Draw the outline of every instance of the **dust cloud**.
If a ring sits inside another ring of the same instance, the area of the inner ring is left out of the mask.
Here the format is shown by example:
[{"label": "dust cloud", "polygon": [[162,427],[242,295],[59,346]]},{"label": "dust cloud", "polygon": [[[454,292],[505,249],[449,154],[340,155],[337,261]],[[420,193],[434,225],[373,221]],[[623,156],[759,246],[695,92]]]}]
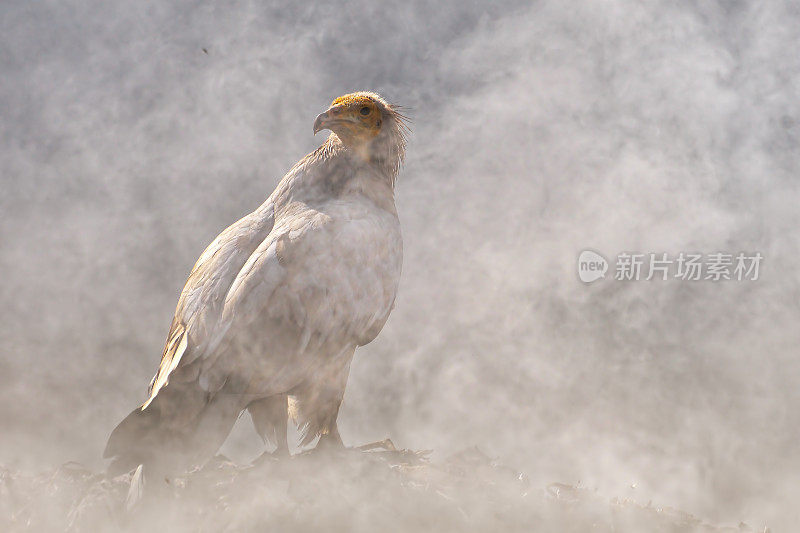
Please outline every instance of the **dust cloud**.
[{"label": "dust cloud", "polygon": [[[432,449],[439,460],[472,446],[528,475],[535,488],[557,481],[614,496],[674,506],[716,522],[791,531],[800,521],[800,357],[800,308],[798,176],[800,169],[800,10],[793,2],[460,2],[344,3],[145,1],[131,3],[6,0],[0,11],[0,465],[24,472],[51,470],[70,460],[101,470],[100,454],[111,429],[143,396],[159,357],[179,291],[198,254],[223,228],[260,204],[292,164],[323,141],[311,135],[313,118],[338,95],[368,89],[407,107],[413,121],[407,160],[396,189],[405,245],[404,269],[396,309],[377,341],[357,351],[339,423],[344,441],[353,446],[390,437],[402,449]],[[760,252],[765,257],[757,282],[601,281],[586,286],[576,278],[577,254],[588,247],[612,258],[620,252]],[[261,452],[258,439],[242,420],[222,451],[242,464]]]}]

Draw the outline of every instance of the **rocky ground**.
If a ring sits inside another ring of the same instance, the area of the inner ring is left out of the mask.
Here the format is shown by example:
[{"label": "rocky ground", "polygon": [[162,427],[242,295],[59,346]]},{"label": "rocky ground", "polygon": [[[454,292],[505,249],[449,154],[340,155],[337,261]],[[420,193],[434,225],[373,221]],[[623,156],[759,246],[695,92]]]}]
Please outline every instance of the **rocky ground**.
[{"label": "rocky ground", "polygon": [[337,452],[307,452],[287,458],[264,457],[253,465],[239,466],[219,456],[203,468],[176,479],[141,479],[133,472],[110,480],[73,462],[45,474],[29,475],[0,468],[0,530],[8,532],[27,531],[44,532],[149,531],[208,532],[231,531],[339,531],[356,532],[430,531],[620,532],[730,532],[755,531],[743,523],[735,527],[716,527],[681,511],[619,499],[606,499],[587,489],[556,483],[546,487],[532,487],[526,476],[491,459],[477,449],[467,449],[440,462],[432,462],[425,451],[398,450],[388,441]]}]

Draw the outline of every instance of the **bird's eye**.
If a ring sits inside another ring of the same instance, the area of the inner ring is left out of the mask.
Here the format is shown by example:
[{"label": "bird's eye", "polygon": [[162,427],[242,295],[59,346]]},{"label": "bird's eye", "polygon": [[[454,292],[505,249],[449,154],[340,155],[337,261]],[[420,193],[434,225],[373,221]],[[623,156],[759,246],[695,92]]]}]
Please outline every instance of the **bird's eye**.
[{"label": "bird's eye", "polygon": [[367,106],[365,106],[360,109],[360,114],[365,116],[370,114],[370,108]]}]

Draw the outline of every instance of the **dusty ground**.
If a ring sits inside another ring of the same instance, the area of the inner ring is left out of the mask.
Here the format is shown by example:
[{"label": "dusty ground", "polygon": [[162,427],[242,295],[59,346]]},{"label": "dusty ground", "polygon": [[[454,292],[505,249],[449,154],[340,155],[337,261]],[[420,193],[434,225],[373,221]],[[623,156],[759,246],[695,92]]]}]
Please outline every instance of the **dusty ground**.
[{"label": "dusty ground", "polygon": [[238,466],[219,456],[204,468],[180,478],[165,480],[146,479],[143,484],[131,483],[134,472],[111,479],[71,462],[50,473],[32,475],[0,469],[0,531],[208,531],[455,531],[620,532],[729,532],[754,531],[743,523],[735,527],[716,527],[681,511],[617,499],[608,500],[587,489],[555,483],[547,487],[533,487],[525,475],[492,460],[477,449],[467,449],[439,463],[428,460],[429,453],[395,449],[390,440],[359,448],[327,453],[308,452],[288,458],[265,457],[252,465]]}]

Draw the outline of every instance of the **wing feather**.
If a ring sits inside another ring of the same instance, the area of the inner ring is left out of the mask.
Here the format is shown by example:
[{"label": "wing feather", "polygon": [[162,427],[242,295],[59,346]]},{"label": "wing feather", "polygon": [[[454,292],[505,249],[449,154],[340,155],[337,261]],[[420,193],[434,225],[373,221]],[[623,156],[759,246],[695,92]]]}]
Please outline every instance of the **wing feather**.
[{"label": "wing feather", "polygon": [[255,250],[269,234],[274,225],[274,209],[270,199],[261,207],[225,229],[206,249],[195,264],[181,293],[158,370],[149,387],[147,400],[142,404],[142,409],[147,408],[161,389],[168,384],[175,370],[189,365],[202,356],[210,339],[216,331],[227,292],[243,266]]}]

